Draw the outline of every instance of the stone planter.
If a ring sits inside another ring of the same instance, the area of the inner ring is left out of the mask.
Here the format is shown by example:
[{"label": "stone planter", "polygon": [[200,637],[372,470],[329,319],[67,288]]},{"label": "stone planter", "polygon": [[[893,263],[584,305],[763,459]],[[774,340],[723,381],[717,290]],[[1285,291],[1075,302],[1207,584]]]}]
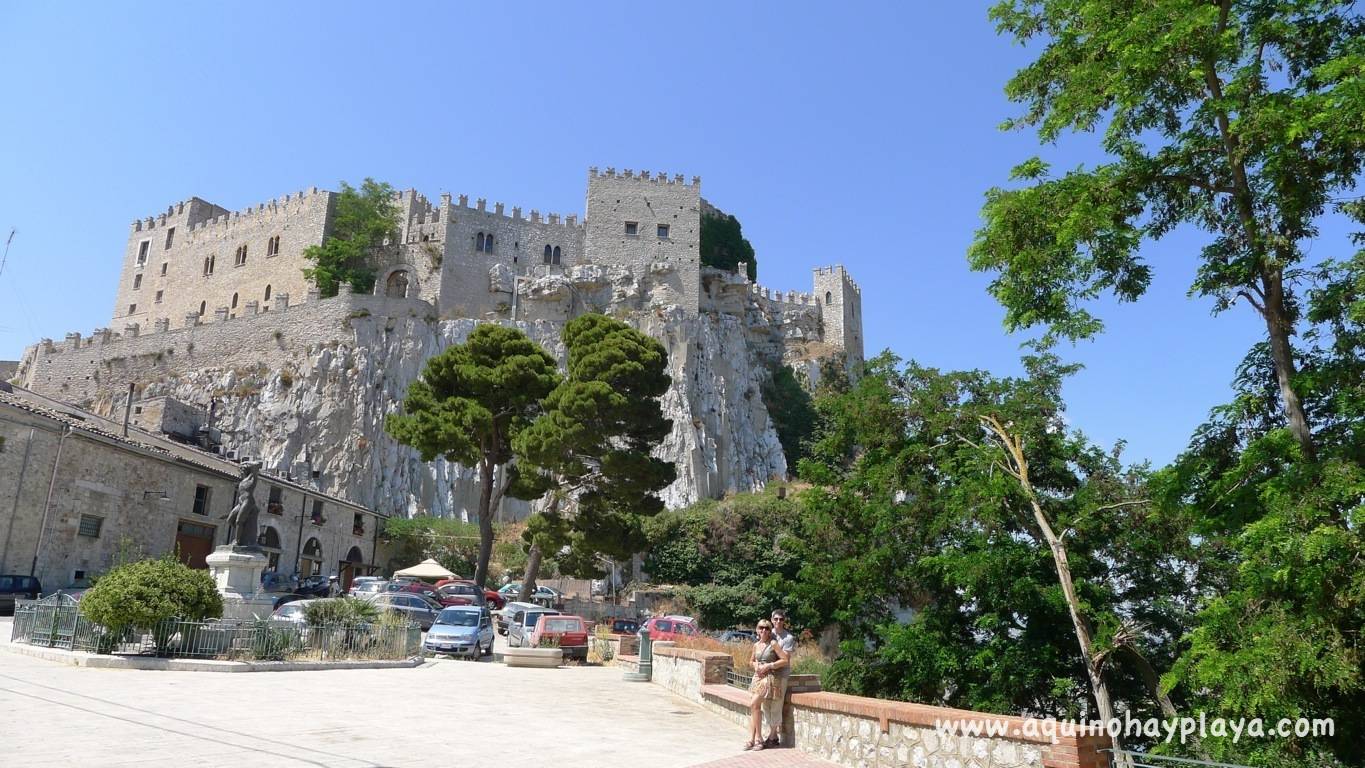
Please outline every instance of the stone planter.
[{"label": "stone planter", "polygon": [[509,648],[504,651],[503,655],[505,666],[512,667],[556,668],[562,664],[562,648]]}]

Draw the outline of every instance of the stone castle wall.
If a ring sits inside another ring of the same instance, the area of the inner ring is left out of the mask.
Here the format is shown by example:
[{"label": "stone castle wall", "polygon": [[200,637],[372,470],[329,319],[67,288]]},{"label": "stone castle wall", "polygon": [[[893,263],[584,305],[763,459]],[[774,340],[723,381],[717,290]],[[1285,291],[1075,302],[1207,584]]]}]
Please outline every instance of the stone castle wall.
[{"label": "stone castle wall", "polygon": [[354,317],[434,317],[434,307],[419,299],[400,299],[344,293],[336,297],[289,306],[279,304],[274,311],[239,317],[217,318],[208,323],[158,332],[117,334],[104,329],[87,338],[73,332],[60,345],[48,339],[26,351],[17,376],[20,386],[76,404],[89,404],[118,397],[130,382],[146,382],[173,373],[199,368],[265,368],[277,370],[301,358],[311,346],[354,337],[346,323]]},{"label": "stone castle wall", "polygon": [[[161,320],[173,327],[185,326],[190,315],[208,318],[225,308],[229,317],[247,315],[252,301],[259,311],[270,311],[281,293],[299,299],[312,287],[303,274],[303,252],[308,246],[321,244],[326,232],[333,193],[313,188],[233,213],[195,198],[173,207],[169,215],[135,222],[128,241],[113,314],[113,325],[117,330],[135,322],[144,330]],[[245,261],[238,264],[237,252],[245,247]]]}]

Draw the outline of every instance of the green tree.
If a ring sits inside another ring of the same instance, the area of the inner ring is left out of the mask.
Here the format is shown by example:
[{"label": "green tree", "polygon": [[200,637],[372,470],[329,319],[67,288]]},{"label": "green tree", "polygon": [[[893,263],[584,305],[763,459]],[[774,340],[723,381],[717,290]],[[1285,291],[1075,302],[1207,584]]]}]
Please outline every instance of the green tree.
[{"label": "green tree", "polygon": [[455,345],[428,360],[421,378],[410,385],[400,413],[389,417],[385,428],[396,440],[417,449],[425,462],[440,456],[452,462],[478,469],[480,480],[478,519],[480,541],[474,579],[480,586],[486,583],[494,535],[492,513],[516,478],[511,444],[541,411],[541,402],[561,381],[554,359],[521,331],[499,325],[485,324],[476,327],[465,343]]},{"label": "green tree", "polygon": [[746,262],[748,278],[755,282],[757,273],[756,257],[753,246],[743,237],[740,223],[734,215],[720,214],[706,214],[701,217],[700,248],[701,265],[733,271],[740,262]]},{"label": "green tree", "polygon": [[[600,314],[585,314],[566,324],[563,337],[568,353],[567,375],[545,399],[543,416],[516,436],[514,443],[523,479],[517,495],[552,494],[548,509],[529,520],[525,536],[532,546],[523,588],[523,599],[533,590],[541,552],[554,552],[562,573],[586,576],[600,573],[600,558],[626,559],[644,547],[642,521],[664,509],[657,493],[676,477],[673,464],[649,455],[670,431],[672,422],[663,415],[659,398],[668,390],[667,352],[659,342],[619,321]],[[564,502],[573,499],[573,514],[563,514]]]},{"label": "green tree", "polygon": [[784,452],[789,470],[793,472],[805,454],[805,443],[813,433],[816,425],[816,415],[811,395],[799,382],[790,366],[783,365],[774,369],[762,389],[763,400],[771,418]]},{"label": "green tree", "polygon": [[[980,371],[943,373],[883,355],[869,362],[864,375],[846,391],[816,398],[822,424],[799,471],[814,487],[802,494],[801,570],[792,587],[797,620],[811,627],[837,622],[844,642],[828,681],[840,690],[1001,713],[1038,712],[1072,716],[1093,715],[1092,680],[1077,639],[1072,606],[1077,604],[1094,653],[1112,661],[1102,670],[1106,689],[1135,712],[1157,713],[1157,693],[1132,659],[1138,653],[1156,669],[1167,669],[1186,621],[1179,558],[1183,531],[1162,522],[1145,499],[1145,470],[1123,466],[1117,449],[1102,450],[1065,425],[1060,385],[1069,369],[1047,356],[1028,359],[1025,378],[996,378]],[[1018,482],[983,416],[993,418],[1023,445],[1034,497]],[[1052,549],[1032,505],[1042,504],[1048,525],[1066,543],[1070,588],[1059,577]]]},{"label": "green tree", "polygon": [[356,294],[372,293],[375,281],[374,254],[387,240],[391,241],[397,236],[399,211],[393,199],[395,193],[391,185],[366,178],[358,190],[343,181],[339,193],[334,197],[327,234],[322,244],[309,246],[302,255],[314,266],[303,269],[305,277],[314,282],[323,297],[335,296],[341,283],[349,283]]},{"label": "green tree", "polygon": [[1100,131],[1108,162],[1050,178],[1047,165],[1035,157],[1016,168],[1013,177],[1029,186],[988,191],[982,226],[969,253],[974,269],[999,273],[989,289],[1004,306],[1009,329],[1046,326],[1046,340],[1088,338],[1102,327],[1084,304],[1107,291],[1124,301],[1137,299],[1149,287],[1150,269],[1140,256],[1140,245],[1185,224],[1209,233],[1191,293],[1213,298],[1218,312],[1244,299],[1263,319],[1283,416],[1305,458],[1316,452],[1291,340],[1298,311],[1295,290],[1306,243],[1317,236],[1317,222],[1338,196],[1355,190],[1365,155],[1365,22],[1353,3],[1334,0],[1160,0],[1139,4],[1115,0],[1002,0],[990,12],[1000,31],[1037,48],[1038,57],[1009,81],[1005,92],[1025,110],[1006,127],[1036,126],[1042,141],[1052,143],[1068,132]]},{"label": "green tree", "polygon": [[[1186,640],[1188,648],[1164,682],[1202,692],[1197,703],[1219,716],[1267,718],[1329,717],[1338,722],[1357,722],[1365,713],[1362,637],[1365,629],[1365,509],[1361,493],[1365,481],[1365,254],[1351,260],[1325,263],[1317,272],[1316,287],[1309,291],[1299,380],[1318,446],[1318,461],[1304,461],[1279,412],[1271,352],[1265,342],[1253,348],[1237,373],[1234,400],[1213,410],[1209,420],[1196,430],[1188,450],[1156,477],[1163,505],[1194,532],[1198,557],[1190,563],[1203,608]],[[1365,765],[1360,739],[1338,727],[1335,737],[1251,740],[1211,739],[1207,745],[1218,759],[1262,765]]]},{"label": "green tree", "polygon": [[169,555],[163,557],[126,563],[106,572],[84,596],[79,605],[81,614],[90,621],[114,632],[129,628],[152,629],[162,622],[171,619],[194,621],[221,617],[223,608],[221,597],[207,572],[190,568]]},{"label": "green tree", "polygon": [[647,552],[643,568],[655,582],[686,586],[682,594],[705,627],[749,626],[777,607],[793,608],[787,588],[800,570],[799,550],[800,514],[796,500],[779,497],[776,487],[761,492],[741,494],[719,501],[704,500],[683,509],[663,512],[645,522]]},{"label": "green tree", "polygon": [[435,559],[448,570],[458,574],[471,574],[476,570],[481,539],[478,525],[451,518],[419,516],[411,518],[389,518],[384,521],[381,537],[389,546],[391,561],[407,567],[429,558]]}]

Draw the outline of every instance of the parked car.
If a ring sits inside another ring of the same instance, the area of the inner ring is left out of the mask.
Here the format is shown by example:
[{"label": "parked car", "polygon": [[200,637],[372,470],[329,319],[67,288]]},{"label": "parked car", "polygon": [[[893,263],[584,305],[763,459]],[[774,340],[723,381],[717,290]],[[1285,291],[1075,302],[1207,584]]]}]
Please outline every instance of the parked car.
[{"label": "parked car", "polygon": [[646,621],[641,629],[648,629],[652,641],[668,641],[675,640],[681,637],[690,637],[698,635],[699,631],[695,622],[691,617],[681,616],[662,616],[652,618]]},{"label": "parked car", "polygon": [[301,594],[311,597],[322,598],[331,596],[331,583],[327,576],[321,574],[317,574],[305,578],[299,582],[297,586],[292,590],[296,593]]},{"label": "parked car", "polygon": [[34,577],[26,575],[0,575],[0,612],[12,614],[14,611],[16,599],[36,600],[42,593],[41,583]]},{"label": "parked car", "polygon": [[417,581],[410,582],[389,582],[385,588],[385,594],[412,594],[419,595],[442,607],[471,604],[471,599],[455,595],[444,595],[426,583]]},{"label": "parked car", "polygon": [[396,612],[406,616],[409,620],[420,625],[423,630],[429,630],[443,607],[420,594],[400,592],[388,592],[376,596],[371,600],[378,608]]},{"label": "parked car", "polygon": [[287,593],[274,597],[273,608],[277,610],[283,606],[294,602],[313,599],[319,599],[312,596],[298,593]]},{"label": "parked car", "polygon": [[508,618],[508,646],[513,647],[522,647],[530,645],[531,636],[539,620],[546,616],[557,615],[557,611],[539,606],[531,608],[517,610]]},{"label": "parked car", "polygon": [[[443,591],[447,586],[460,585],[460,589],[455,593],[473,595],[478,594],[478,590],[472,579],[444,579],[437,582],[435,586],[438,591]],[[483,603],[492,610],[499,610],[504,607],[508,599],[502,594],[485,586],[482,591]]]},{"label": "parked car", "polygon": [[536,609],[543,608],[540,605],[533,603],[513,601],[515,602],[508,602],[503,609],[494,613],[497,632],[503,635],[507,635],[509,631],[509,624],[515,612],[519,610]]},{"label": "parked car", "polygon": [[640,628],[640,621],[632,619],[618,619],[611,619],[610,632],[613,634],[633,635],[638,633]]},{"label": "parked car", "polygon": [[429,652],[454,655],[481,656],[492,655],[494,639],[491,616],[485,608],[471,605],[444,608],[437,616],[423,642],[423,649]]},{"label": "parked car", "polygon": [[306,622],[305,610],[308,605],[319,601],[319,599],[300,599],[277,606],[271,616],[271,620],[276,621],[302,624]]},{"label": "parked car", "polygon": [[741,629],[729,629],[716,633],[716,637],[720,642],[731,643],[747,642],[750,643],[757,642],[757,636],[755,632],[751,630]]},{"label": "parked car", "polygon": [[435,587],[438,594],[448,598],[460,598],[464,604],[486,607],[487,601],[482,590],[478,589],[474,584],[454,581],[448,581]]},{"label": "parked car", "polygon": [[555,638],[563,653],[563,658],[576,658],[586,660],[588,644],[588,628],[583,618],[573,615],[552,614],[542,616],[536,623],[530,637],[529,646],[538,648],[546,638]]},{"label": "parked car", "polygon": [[373,596],[384,591],[388,582],[380,579],[371,578],[364,581],[357,580],[352,583],[348,595],[356,597]]},{"label": "parked car", "polygon": [[[550,605],[561,604],[564,599],[563,593],[553,588],[543,585],[537,585],[531,596],[532,601],[542,605]],[[512,582],[497,591],[506,600],[518,600],[521,592],[522,583]]]}]

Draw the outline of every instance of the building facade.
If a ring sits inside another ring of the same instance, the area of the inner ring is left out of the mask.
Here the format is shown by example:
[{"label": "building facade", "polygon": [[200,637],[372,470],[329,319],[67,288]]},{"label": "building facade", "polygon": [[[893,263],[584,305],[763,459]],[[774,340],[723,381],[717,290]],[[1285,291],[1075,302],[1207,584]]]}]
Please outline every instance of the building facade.
[{"label": "building facade", "polygon": [[[225,518],[234,504],[240,467],[237,463],[130,425],[125,436],[121,425],[30,392],[7,387],[0,390],[0,572],[37,575],[46,590],[83,585],[118,562],[173,553],[192,567],[202,568],[214,547],[227,541]],[[373,571],[382,517],[358,505],[312,490],[299,481],[262,474],[256,493],[260,513],[260,543],[270,560],[270,569],[281,575],[335,574],[342,581]],[[156,406],[165,413],[165,401]]]}]

